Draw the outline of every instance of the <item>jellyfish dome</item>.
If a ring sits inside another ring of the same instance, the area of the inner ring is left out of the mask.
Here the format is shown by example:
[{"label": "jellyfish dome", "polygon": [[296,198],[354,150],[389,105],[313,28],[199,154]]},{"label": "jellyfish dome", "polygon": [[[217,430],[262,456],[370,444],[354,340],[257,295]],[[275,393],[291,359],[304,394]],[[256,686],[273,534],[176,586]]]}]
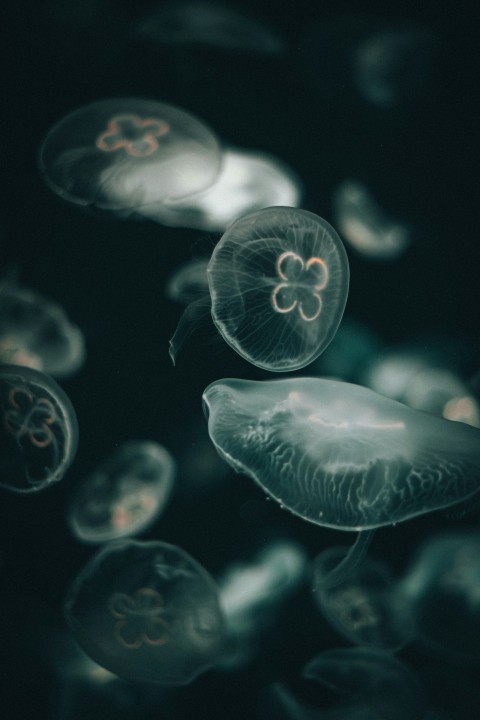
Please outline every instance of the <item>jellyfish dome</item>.
[{"label": "jellyfish dome", "polygon": [[25,493],[34,492],[45,488],[52,483],[62,479],[75,456],[78,439],[78,429],[76,415],[70,401],[63,391],[52,379],[40,372],[29,368],[10,365],[0,365],[0,444],[2,449],[0,463],[0,487],[16,492]]},{"label": "jellyfish dome", "polygon": [[215,248],[207,270],[212,306],[212,317],[216,326],[228,344],[243,357],[260,368],[276,372],[290,371],[302,368],[319,356],[331,341],[341,320],[347,299],[349,282],[349,268],[345,249],[335,230],[323,219],[308,211],[287,207],[270,207],[241,218],[228,228]]},{"label": "jellyfish dome", "polygon": [[271,496],[283,506],[304,519],[323,526],[346,530],[361,530],[383,526],[462,502],[480,490],[480,431],[470,426],[431,416],[409,408],[363,387],[337,381],[314,378],[296,378],[270,381],[219,380],[208,386],[203,395],[210,436],[218,452],[235,470],[251,477]]},{"label": "jellyfish dome", "polygon": [[108,545],[90,560],[74,581],[67,595],[65,606],[66,619],[79,645],[95,662],[125,679],[171,685],[189,683],[199,674],[209,668],[217,659],[223,642],[224,626],[223,616],[219,607],[217,587],[210,576],[199,563],[178,547],[161,542],[138,542],[124,540]]},{"label": "jellyfish dome", "polygon": [[40,151],[40,168],[45,180],[54,192],[68,201],[84,206],[93,205],[103,209],[118,210],[132,209],[151,203],[180,199],[204,189],[214,182],[221,168],[221,151],[215,136],[201,121],[187,112],[168,104],[136,98],[118,98],[99,101],[76,110],[58,122],[47,135]]},{"label": "jellyfish dome", "polygon": [[158,444],[150,441],[131,441],[122,445],[110,456],[82,483],[73,499],[69,516],[69,523],[75,536],[84,542],[91,543],[101,543],[136,534],[145,530],[150,526],[166,506],[173,487],[175,472],[175,463],[168,451]]},{"label": "jellyfish dome", "polygon": [[72,374],[80,368],[85,358],[85,344],[81,331],[69,321],[62,307],[34,292],[8,282],[0,286],[0,359],[7,363],[29,367],[57,377],[64,377]]}]

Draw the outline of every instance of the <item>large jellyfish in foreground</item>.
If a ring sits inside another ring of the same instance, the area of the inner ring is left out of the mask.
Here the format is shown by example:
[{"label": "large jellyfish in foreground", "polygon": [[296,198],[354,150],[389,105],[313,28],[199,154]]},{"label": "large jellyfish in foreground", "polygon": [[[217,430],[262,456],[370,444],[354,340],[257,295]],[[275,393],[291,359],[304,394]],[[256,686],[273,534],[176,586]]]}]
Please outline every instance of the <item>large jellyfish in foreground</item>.
[{"label": "large jellyfish in foreground", "polygon": [[[320,217],[307,211],[286,207],[270,207],[241,218],[228,228],[215,248],[207,269],[213,321],[224,339],[236,352],[259,368],[277,372],[301,369],[319,356],[331,341],[341,320],[347,299],[349,282],[349,268],[345,249],[335,230]],[[186,310],[170,343],[170,353],[173,360],[192,328],[197,309],[192,305]]]},{"label": "large jellyfish in foreground", "polygon": [[91,658],[109,670],[126,679],[171,685],[188,683],[217,661],[224,637],[224,620],[218,602],[218,590],[213,580],[200,564],[178,547],[161,542],[116,541],[106,547],[90,560],[72,584],[65,601],[65,612],[68,623],[78,643]]},{"label": "large jellyfish in foreground", "polygon": [[151,203],[180,199],[204,189],[214,182],[221,168],[221,151],[215,136],[200,120],[183,110],[167,104],[138,98],[117,98],[99,101],[76,110],[59,121],[48,133],[40,152],[40,169],[47,183],[53,191],[66,200],[83,206],[94,205],[100,208],[114,210],[132,209]]},{"label": "large jellyfish in foreground", "polygon": [[311,378],[295,378],[261,382],[227,379],[217,381],[208,386],[203,395],[210,436],[220,455],[237,471],[252,477],[263,489],[283,506],[304,519],[320,525],[343,530],[361,530],[383,526],[462,502],[480,490],[480,431],[467,425],[438,418],[413,410],[363,387],[331,380]]},{"label": "large jellyfish in foreground", "polygon": [[33,369],[11,365],[0,365],[0,487],[22,493],[34,492],[43,489],[52,483],[61,480],[75,456],[78,439],[78,429],[76,415],[70,401],[61,388],[48,376]]}]

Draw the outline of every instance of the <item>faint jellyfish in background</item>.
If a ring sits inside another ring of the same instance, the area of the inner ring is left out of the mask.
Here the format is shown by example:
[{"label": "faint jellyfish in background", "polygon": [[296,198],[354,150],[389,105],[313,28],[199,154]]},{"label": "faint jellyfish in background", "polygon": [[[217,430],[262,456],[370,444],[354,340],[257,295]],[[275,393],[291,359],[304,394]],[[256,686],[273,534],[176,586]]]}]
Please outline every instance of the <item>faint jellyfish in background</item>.
[{"label": "faint jellyfish in background", "polygon": [[18,286],[14,282],[6,281],[0,284],[0,360],[8,364],[19,365],[42,371],[55,377],[65,377],[77,372],[85,360],[85,347],[83,335],[77,326],[71,323],[60,306],[35,292]]},{"label": "faint jellyfish in background", "polygon": [[300,180],[290,168],[272,156],[262,153],[237,149],[226,149],[223,155],[222,169],[213,185],[186,200],[167,204],[149,205],[142,209],[141,214],[166,225],[188,227],[209,231],[224,232],[230,224],[242,216],[260,209],[272,206],[285,206],[296,207],[301,203],[302,185]]},{"label": "faint jellyfish in background", "polygon": [[222,4],[206,0],[181,0],[177,2],[167,2],[152,11],[138,23],[137,31],[141,36],[158,44],[170,46],[185,45],[203,45],[213,48],[235,52],[271,55],[280,54],[286,50],[286,42],[279,32],[244,12],[226,6]]},{"label": "faint jellyfish in background", "polygon": [[59,121],[48,133],[40,151],[40,169],[49,187],[62,198],[82,206],[94,206],[108,210],[131,211],[146,204],[179,199],[204,189],[214,182],[220,170],[222,161],[220,147],[213,133],[196,117],[183,110],[168,104],[135,98],[121,98],[100,101],[76,110]]},{"label": "faint jellyfish in background", "polygon": [[68,398],[60,387],[49,377],[38,371],[28,368],[11,365],[1,365],[0,370],[0,443],[1,449],[0,472],[0,487],[17,492],[24,493],[39,491],[62,479],[75,456],[78,439],[78,428],[75,412]]},{"label": "faint jellyfish in background", "polygon": [[297,544],[286,540],[280,540],[271,543],[263,549],[254,562],[231,565],[219,580],[220,605],[226,618],[226,636],[224,650],[219,664],[223,667],[236,668],[248,662],[254,655],[260,634],[273,624],[282,604],[297,590],[305,575],[307,561],[304,550]]},{"label": "faint jellyfish in background", "polygon": [[345,180],[335,191],[333,198],[333,208],[336,224],[342,237],[346,239],[352,247],[365,257],[372,259],[385,260],[392,260],[397,258],[405,252],[409,246],[411,241],[410,231],[406,226],[390,219],[377,204],[372,196],[365,186],[356,180]]},{"label": "faint jellyfish in background", "polygon": [[312,365],[309,371],[313,373],[353,382],[361,382],[366,368],[370,365],[382,346],[382,342],[376,334],[366,325],[350,318],[344,317],[332,341],[325,351]]},{"label": "faint jellyfish in background", "polygon": [[314,561],[313,570],[313,588],[315,602],[326,619],[344,638],[357,645],[369,646],[392,651],[399,650],[413,638],[413,625],[410,605],[385,564],[366,557],[341,581],[332,585],[329,581],[330,572],[339,565],[349,552],[349,548],[331,548],[318,555]]},{"label": "faint jellyfish in background", "polygon": [[[284,207],[271,207],[243,217],[231,225],[214,249],[207,271],[211,300],[211,314],[215,325],[226,342],[241,356],[259,368],[276,372],[301,369],[319,356],[331,341],[341,320],[348,295],[349,269],[347,257],[342,243],[334,229],[323,219],[307,211]],[[170,354],[174,362],[180,348],[192,330],[200,309],[205,310],[205,303],[187,308],[170,343]]]},{"label": "faint jellyfish in background", "polygon": [[207,269],[208,263],[208,259],[193,259],[177,267],[168,279],[165,289],[165,293],[168,299],[174,302],[184,305],[188,305],[205,296],[208,291]]},{"label": "faint jellyfish in background", "polygon": [[107,669],[126,679],[163,684],[187,684],[215,663],[219,655],[224,637],[224,619],[218,603],[218,590],[213,580],[203,567],[184,551],[175,546],[159,542],[117,541],[108,545],[90,560],[72,584],[65,602],[66,619],[78,643],[91,658]]},{"label": "faint jellyfish in background", "polygon": [[453,661],[463,661],[480,665],[480,533],[451,533],[436,536],[426,541],[416,554],[401,584],[403,590],[413,606],[418,640],[426,650],[441,657],[446,657]]},{"label": "faint jellyfish in background", "polygon": [[179,474],[181,481],[179,488],[180,493],[184,492],[189,495],[204,494],[221,487],[223,490],[228,484],[229,468],[221,459],[212,444],[201,415],[195,413],[191,418],[189,424],[184,425],[181,438],[181,445],[177,450],[179,462]]},{"label": "faint jellyfish in background", "polygon": [[173,487],[176,469],[175,463],[169,452],[159,444],[149,441],[132,441],[123,444],[110,456],[88,477],[81,483],[71,502],[68,521],[74,535],[79,539],[88,543],[101,543],[137,534],[146,530],[158,517],[166,507]]},{"label": "faint jellyfish in background", "polygon": [[336,529],[356,531],[389,525],[426,513],[458,504],[476,494],[480,488],[480,431],[462,423],[456,423],[415,411],[361,386],[317,378],[295,378],[271,381],[219,380],[208,386],[202,396],[210,437],[220,455],[236,471],[250,477],[281,505],[309,522]]},{"label": "faint jellyfish in background", "polygon": [[334,693],[337,700],[333,709],[325,715],[321,714],[318,718],[353,718],[363,720],[385,719],[390,720],[434,720],[425,692],[416,676],[409,667],[387,651],[375,648],[359,648],[335,649],[324,651],[307,664],[303,671],[303,677],[321,684],[330,692]]}]

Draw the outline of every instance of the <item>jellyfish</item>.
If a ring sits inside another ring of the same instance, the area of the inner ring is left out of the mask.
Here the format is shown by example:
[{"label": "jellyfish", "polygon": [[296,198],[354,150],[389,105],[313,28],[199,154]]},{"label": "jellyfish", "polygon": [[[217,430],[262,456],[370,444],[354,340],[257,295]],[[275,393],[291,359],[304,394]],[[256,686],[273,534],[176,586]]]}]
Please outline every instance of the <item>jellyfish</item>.
[{"label": "jellyfish", "polygon": [[386,565],[366,557],[353,568],[348,576],[335,583],[331,582],[332,570],[338,567],[350,550],[349,548],[331,548],[318,555],[314,562],[313,577],[313,588],[316,604],[329,622],[344,638],[357,645],[369,646],[392,651],[399,650],[413,638],[413,625],[410,604],[398,586]]},{"label": "jellyfish", "polygon": [[76,110],[59,121],[48,133],[40,151],[40,170],[49,187],[62,198],[76,204],[112,210],[132,210],[148,204],[184,198],[209,186],[215,181],[221,166],[221,151],[215,136],[206,125],[188,112],[168,104],[137,98],[119,98],[99,101]]},{"label": "jellyfish", "polygon": [[85,356],[85,346],[83,336],[79,328],[70,322],[62,307],[33,291],[19,287],[8,281],[0,284],[0,360],[6,363],[28,367],[44,372],[55,377],[65,377],[74,373],[82,366]]},{"label": "jellyfish", "polygon": [[410,244],[411,240],[409,229],[404,225],[389,218],[377,204],[366,187],[358,181],[352,180],[346,180],[336,189],[333,199],[333,205],[336,223],[341,235],[362,255],[371,259],[388,260],[396,259],[404,253]]},{"label": "jellyfish", "polygon": [[149,205],[141,209],[141,215],[167,225],[197,228],[202,230],[224,232],[230,224],[240,217],[257,210],[271,206],[298,206],[301,200],[302,188],[301,182],[292,170],[273,156],[262,153],[231,148],[224,151],[222,168],[215,183],[205,190],[182,201]]},{"label": "jellyfish", "polygon": [[176,3],[166,3],[148,14],[138,25],[139,34],[155,43],[167,45],[200,45],[237,52],[273,55],[283,52],[286,48],[286,43],[280,33],[245,13],[208,0],[184,0]]},{"label": "jellyfish", "polygon": [[161,542],[141,542],[129,540],[118,540],[108,545],[90,560],[71,585],[65,603],[65,616],[72,632],[79,645],[95,662],[125,679],[169,685],[187,684],[215,663],[222,645],[224,633],[224,619],[218,603],[218,590],[212,578],[200,564],[179,547]]},{"label": "jellyfish", "polygon": [[0,487],[16,492],[25,493],[38,491],[62,479],[75,457],[78,439],[78,431],[76,415],[69,399],[53,379],[34,369],[12,365],[0,365],[0,443],[2,447],[0,465]]},{"label": "jellyfish", "polygon": [[464,424],[452,422],[416,411],[358,385],[316,378],[295,378],[270,381],[218,380],[204,390],[203,399],[210,437],[220,455],[237,471],[249,476],[284,507],[305,520],[331,528],[356,531],[392,524],[426,513],[451,506],[475,495],[480,488],[480,430]]},{"label": "jellyfish", "polygon": [[480,664],[480,534],[473,532],[439,534],[427,540],[415,555],[401,582],[402,589],[412,604],[418,642],[431,654],[449,658],[452,662],[459,662]]},{"label": "jellyfish", "polygon": [[101,543],[143,532],[150,526],[163,510],[168,502],[173,486],[175,474],[175,463],[169,452],[159,444],[151,441],[131,441],[119,446],[80,486],[72,499],[68,520],[74,535],[81,540],[88,543]]},{"label": "jellyfish", "polygon": [[173,301],[187,306],[191,303],[205,296],[208,291],[207,269],[208,263],[208,259],[193,259],[179,266],[168,279],[165,290],[166,297]]},{"label": "jellyfish", "polygon": [[[307,211],[283,207],[271,207],[243,217],[228,228],[215,248],[207,269],[211,300],[211,314],[215,325],[226,342],[241,356],[259,368],[276,372],[297,370],[312,362],[330,343],[341,320],[348,295],[349,267],[344,247],[334,229],[323,219]],[[205,300],[187,308],[170,343],[170,354],[174,362],[201,309],[206,308]]]}]

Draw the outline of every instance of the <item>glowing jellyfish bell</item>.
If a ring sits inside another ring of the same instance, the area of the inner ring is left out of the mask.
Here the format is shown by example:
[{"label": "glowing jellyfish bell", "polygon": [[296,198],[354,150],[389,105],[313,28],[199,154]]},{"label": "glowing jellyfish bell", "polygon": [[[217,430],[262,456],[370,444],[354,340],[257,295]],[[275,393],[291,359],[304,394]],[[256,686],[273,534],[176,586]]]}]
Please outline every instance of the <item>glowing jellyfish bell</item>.
[{"label": "glowing jellyfish bell", "polygon": [[223,642],[224,622],[218,602],[218,590],[213,580],[203,567],[184,551],[175,546],[160,542],[115,541],[90,560],[72,584],[65,602],[66,619],[79,645],[96,662],[112,672],[129,680],[171,685],[188,683],[216,662]]},{"label": "glowing jellyfish bell", "polygon": [[0,464],[0,487],[20,493],[34,492],[45,488],[49,485],[62,479],[75,456],[78,439],[78,430],[75,412],[68,398],[60,387],[48,376],[33,369],[11,365],[1,365],[0,370],[0,441],[2,448]]},{"label": "glowing jellyfish bell", "polygon": [[76,204],[114,210],[134,209],[150,203],[180,199],[204,189],[214,182],[221,168],[221,151],[215,136],[201,121],[187,112],[168,104],[135,98],[119,98],[99,101],[81,108],[63,118],[48,133],[40,151],[40,169],[48,185],[61,197]]},{"label": "glowing jellyfish bell", "polygon": [[149,441],[131,441],[122,445],[97,468],[79,487],[72,501],[68,519],[74,535],[84,542],[91,543],[101,543],[136,534],[145,530],[150,526],[166,506],[173,487],[175,472],[175,462],[167,450],[155,442]]},{"label": "glowing jellyfish bell", "polygon": [[[312,362],[330,343],[341,320],[347,299],[349,282],[349,267],[344,247],[336,232],[325,220],[308,211],[286,207],[270,207],[241,218],[230,226],[214,249],[207,271],[211,300],[211,312],[214,323],[225,340],[236,352],[257,367],[276,372],[297,370]],[[191,330],[196,309],[192,306],[186,310],[170,343],[170,353],[174,362],[178,351]]]}]

